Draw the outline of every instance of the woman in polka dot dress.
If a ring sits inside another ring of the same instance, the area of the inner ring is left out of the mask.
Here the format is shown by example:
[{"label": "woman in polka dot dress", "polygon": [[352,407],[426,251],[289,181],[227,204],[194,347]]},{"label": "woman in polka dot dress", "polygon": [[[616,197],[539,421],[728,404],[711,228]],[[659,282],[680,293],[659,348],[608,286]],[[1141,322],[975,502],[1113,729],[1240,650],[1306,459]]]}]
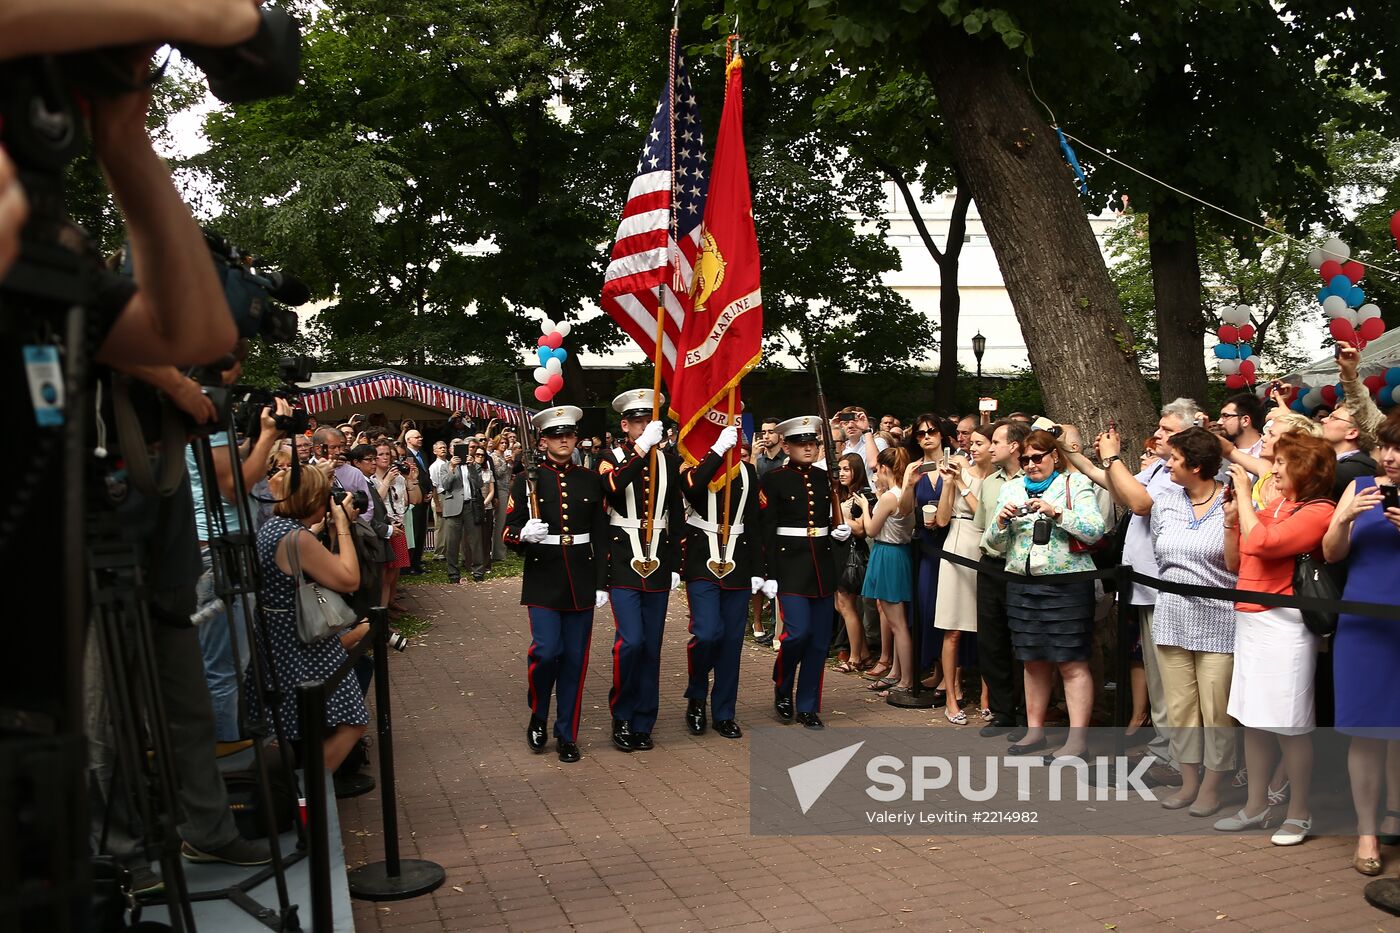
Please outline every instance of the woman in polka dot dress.
[{"label": "woman in polka dot dress", "polygon": [[[302,736],[295,689],[299,683],[328,678],[346,659],[348,650],[370,631],[365,621],[341,634],[308,646],[298,638],[295,616],[297,582],[292,575],[293,551],[304,576],[336,592],[353,592],[359,587],[359,568],[351,537],[351,523],[357,518],[348,495],[340,505],[329,505],[330,483],[319,468],[301,470],[299,487],[288,495],[283,488],[290,480],[290,471],[273,477],[273,493],[282,500],[274,506],[274,516],[258,530],[257,545],[262,577],[259,599],[267,612],[267,644],[281,693],[280,713],[284,733],[290,740]],[[327,699],[324,759],[326,769],[335,770],[365,731],[369,716],[356,678],[347,676]],[[332,553],[307,529],[326,520],[329,514],[339,541],[340,553]]]}]

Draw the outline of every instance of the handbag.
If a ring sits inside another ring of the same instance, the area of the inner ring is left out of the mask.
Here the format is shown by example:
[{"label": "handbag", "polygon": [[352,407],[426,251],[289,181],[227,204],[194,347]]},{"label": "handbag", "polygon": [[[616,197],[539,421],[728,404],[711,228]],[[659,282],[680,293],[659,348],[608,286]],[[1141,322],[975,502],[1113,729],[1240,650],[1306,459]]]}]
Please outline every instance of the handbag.
[{"label": "handbag", "polygon": [[328,589],[323,589],[316,581],[307,580],[302,576],[299,559],[299,548],[300,534],[292,542],[290,562],[293,568],[293,574],[298,583],[294,610],[298,638],[305,644],[315,644],[334,635],[356,620],[356,615],[340,594]]},{"label": "handbag", "polygon": [[[1091,543],[1087,543],[1072,535],[1069,535],[1069,553],[1088,553],[1092,554],[1104,550],[1110,545],[1111,541],[1106,535]],[[1065,477],[1066,493],[1065,499],[1066,511],[1072,510],[1072,504],[1070,482],[1070,474],[1066,473]]]},{"label": "handbag", "polygon": [[851,541],[845,564],[842,569],[839,581],[839,588],[851,593],[859,594],[862,590],[868,566],[869,555],[868,546],[865,541]]},{"label": "handbag", "polygon": [[[1317,560],[1310,554],[1304,553],[1296,557],[1293,578],[1294,595],[1336,602],[1340,597],[1340,588],[1327,565]],[[1309,632],[1324,638],[1332,636],[1337,629],[1338,613],[1324,610],[1307,608],[1299,610],[1304,624]]]}]

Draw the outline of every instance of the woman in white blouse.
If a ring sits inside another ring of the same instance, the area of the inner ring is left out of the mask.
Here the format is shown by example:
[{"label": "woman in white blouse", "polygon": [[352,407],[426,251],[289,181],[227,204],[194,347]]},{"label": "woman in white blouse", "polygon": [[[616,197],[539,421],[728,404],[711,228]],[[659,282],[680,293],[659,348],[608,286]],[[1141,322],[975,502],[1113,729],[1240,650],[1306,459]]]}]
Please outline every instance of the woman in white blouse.
[{"label": "woman in white blouse", "polygon": [[[1235,724],[1227,712],[1234,662],[1235,614],[1232,602],[1163,592],[1158,594],[1152,631],[1166,704],[1173,754],[1181,764],[1182,786],[1161,803],[1167,810],[1189,807],[1191,816],[1208,817],[1221,807],[1221,791],[1236,766]],[[1222,460],[1217,436],[1202,428],[1194,426],[1169,438],[1168,469],[1178,492],[1165,492],[1154,502],[1150,523],[1160,578],[1172,582],[1233,588],[1236,580],[1226,566],[1224,547],[1225,493],[1223,484],[1215,480]]]}]

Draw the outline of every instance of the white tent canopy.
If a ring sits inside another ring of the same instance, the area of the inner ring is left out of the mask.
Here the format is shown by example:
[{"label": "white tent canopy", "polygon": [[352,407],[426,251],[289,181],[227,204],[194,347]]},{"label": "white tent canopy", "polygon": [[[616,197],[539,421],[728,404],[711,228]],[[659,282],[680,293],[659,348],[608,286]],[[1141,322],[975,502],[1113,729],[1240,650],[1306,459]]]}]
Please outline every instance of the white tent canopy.
[{"label": "white tent canopy", "polygon": [[[1382,373],[1389,367],[1400,366],[1400,327],[1388,331],[1375,340],[1368,342],[1361,355],[1360,370],[1361,378]],[[1280,378],[1285,382],[1310,388],[1336,384],[1339,378],[1338,368],[1334,356],[1329,354],[1301,369]]]},{"label": "white tent canopy", "polygon": [[378,411],[395,420],[445,418],[448,413],[460,411],[471,418],[483,421],[493,418],[514,423],[519,422],[519,406],[511,403],[430,380],[390,368],[371,370],[313,373],[310,379],[300,385],[306,392],[302,402],[308,412],[327,422],[347,417],[354,412],[368,413]]}]

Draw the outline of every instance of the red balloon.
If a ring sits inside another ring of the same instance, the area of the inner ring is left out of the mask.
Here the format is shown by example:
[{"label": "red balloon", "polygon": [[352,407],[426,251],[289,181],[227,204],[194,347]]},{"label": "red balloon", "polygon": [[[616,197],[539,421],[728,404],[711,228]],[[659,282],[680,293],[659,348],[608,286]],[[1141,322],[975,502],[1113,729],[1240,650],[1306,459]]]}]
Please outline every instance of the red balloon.
[{"label": "red balloon", "polygon": [[1256,371],[1255,361],[1251,359],[1241,361],[1239,369],[1239,374],[1248,382],[1252,382]]},{"label": "red balloon", "polygon": [[537,386],[534,393],[537,400],[547,403],[554,396],[554,391],[546,385]]},{"label": "red balloon", "polygon": [[1374,375],[1364,379],[1363,383],[1371,393],[1373,395],[1377,394],[1381,388],[1385,385],[1385,378],[1380,375]]},{"label": "red balloon", "polygon": [[1384,321],[1380,318],[1373,318],[1361,323],[1358,332],[1361,338],[1368,341],[1377,339],[1384,333],[1385,329]]},{"label": "red balloon", "polygon": [[1225,324],[1220,326],[1217,333],[1220,342],[1226,344],[1235,344],[1239,339],[1239,328],[1234,325]]},{"label": "red balloon", "polygon": [[564,337],[556,331],[541,338],[542,344],[547,346],[552,349],[556,349],[560,347]]},{"label": "red balloon", "polygon": [[551,394],[556,393],[563,387],[564,381],[561,374],[555,373],[550,375],[546,386],[551,392]]},{"label": "red balloon", "polygon": [[548,342],[546,336],[541,336],[537,342],[537,346],[546,346]]},{"label": "red balloon", "polygon": [[1244,377],[1238,374],[1227,375],[1225,382],[1226,387],[1230,389],[1237,389],[1241,388],[1245,385],[1245,381]]},{"label": "red balloon", "polygon": [[1341,264],[1334,259],[1328,259],[1323,262],[1319,268],[1319,272],[1324,282],[1330,283],[1332,279],[1338,275],[1343,274]]},{"label": "red balloon", "polygon": [[1337,318],[1333,318],[1329,323],[1329,330],[1332,336],[1338,341],[1343,341],[1354,344],[1356,341],[1356,332],[1354,327],[1350,322]]},{"label": "red balloon", "polygon": [[1252,341],[1252,339],[1255,334],[1255,327],[1251,324],[1243,324],[1238,329],[1239,340],[1246,342]]},{"label": "red balloon", "polygon": [[1322,400],[1326,405],[1331,406],[1335,404],[1337,399],[1335,386],[1331,385],[1326,385],[1320,388],[1320,395]]},{"label": "red balloon", "polygon": [[1400,211],[1397,211],[1392,217],[1390,221],[1390,230],[1393,236],[1398,240],[1400,240]]},{"label": "red balloon", "polygon": [[1364,276],[1366,267],[1358,261],[1354,260],[1350,260],[1342,265],[1342,274],[1348,278],[1353,284],[1359,283]]}]

